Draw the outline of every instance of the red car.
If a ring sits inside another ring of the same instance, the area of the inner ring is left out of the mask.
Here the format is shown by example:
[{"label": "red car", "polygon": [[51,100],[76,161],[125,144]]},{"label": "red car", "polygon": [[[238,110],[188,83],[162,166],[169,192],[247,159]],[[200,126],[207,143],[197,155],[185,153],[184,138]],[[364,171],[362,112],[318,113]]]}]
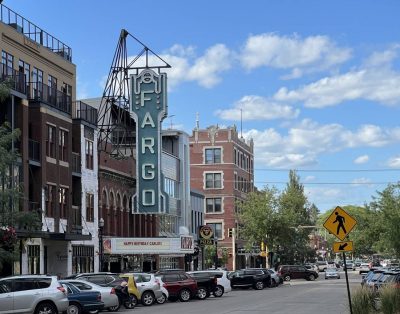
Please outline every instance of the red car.
[{"label": "red car", "polygon": [[187,302],[192,298],[197,295],[197,289],[198,289],[196,281],[186,273],[182,271],[160,271],[154,275],[161,277],[164,284],[164,288],[168,290],[170,300],[173,301],[177,300],[178,298],[183,302]]}]

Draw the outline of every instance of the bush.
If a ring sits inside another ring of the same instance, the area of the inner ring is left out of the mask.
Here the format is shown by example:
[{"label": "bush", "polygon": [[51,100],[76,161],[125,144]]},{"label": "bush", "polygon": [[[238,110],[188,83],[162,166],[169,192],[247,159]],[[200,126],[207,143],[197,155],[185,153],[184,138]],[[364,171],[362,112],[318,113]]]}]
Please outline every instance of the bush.
[{"label": "bush", "polygon": [[387,285],[389,286],[385,286],[380,289],[380,309],[383,314],[396,314],[400,313],[400,289],[398,289],[393,286]]},{"label": "bush", "polygon": [[365,287],[361,287],[353,291],[351,298],[353,314],[366,314],[375,313],[374,304],[374,298],[375,296],[372,290]]}]

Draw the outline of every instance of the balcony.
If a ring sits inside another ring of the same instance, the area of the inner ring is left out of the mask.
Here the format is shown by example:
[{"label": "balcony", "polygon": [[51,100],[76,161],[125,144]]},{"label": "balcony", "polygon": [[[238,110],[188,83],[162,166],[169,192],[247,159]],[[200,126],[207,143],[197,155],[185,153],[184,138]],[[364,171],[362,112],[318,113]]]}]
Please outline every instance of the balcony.
[{"label": "balcony", "polygon": [[72,115],[74,119],[80,119],[89,123],[97,126],[98,110],[81,101],[75,101],[77,102],[73,102],[72,106],[73,110],[72,111]]},{"label": "balcony", "polygon": [[72,49],[68,46],[56,38],[46,32],[31,22],[2,4],[0,4],[0,21],[8,25],[13,28],[18,32],[22,34],[30,40],[36,43],[41,45],[56,54],[60,56],[67,61],[72,62]]},{"label": "balcony", "polygon": [[28,99],[35,101],[42,102],[54,108],[71,115],[72,107],[72,100],[70,96],[62,92],[43,83],[39,82],[30,82],[28,90]]},{"label": "balcony", "polygon": [[78,153],[72,152],[72,173],[75,174],[81,174],[81,163],[80,154]]},{"label": "balcony", "polygon": [[0,82],[4,81],[9,84],[10,88],[23,94],[26,94],[27,87],[26,85],[26,81],[24,73],[18,71],[6,66],[5,64],[0,64]]},{"label": "balcony", "polygon": [[29,139],[28,146],[28,155],[30,164],[36,165],[40,166],[41,160],[41,156],[40,151],[41,153],[40,146],[40,142],[35,141],[31,139]]}]

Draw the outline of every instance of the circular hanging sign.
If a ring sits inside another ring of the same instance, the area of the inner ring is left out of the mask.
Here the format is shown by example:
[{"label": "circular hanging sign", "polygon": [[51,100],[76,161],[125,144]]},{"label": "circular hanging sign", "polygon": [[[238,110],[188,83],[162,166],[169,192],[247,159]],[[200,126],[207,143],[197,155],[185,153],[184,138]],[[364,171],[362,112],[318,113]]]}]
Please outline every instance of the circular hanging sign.
[{"label": "circular hanging sign", "polygon": [[199,230],[199,235],[201,239],[209,239],[213,238],[213,230],[210,226],[206,225],[202,226],[201,226]]}]

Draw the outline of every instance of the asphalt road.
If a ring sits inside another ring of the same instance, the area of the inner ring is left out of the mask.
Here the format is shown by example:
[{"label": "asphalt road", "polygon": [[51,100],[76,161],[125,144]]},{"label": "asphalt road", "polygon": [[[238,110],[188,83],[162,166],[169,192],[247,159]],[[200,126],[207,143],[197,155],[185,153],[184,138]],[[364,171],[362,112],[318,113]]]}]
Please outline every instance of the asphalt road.
[{"label": "asphalt road", "polygon": [[[150,307],[138,306],[132,310],[120,309],[120,313],[128,313],[133,312],[143,314],[147,313],[168,314],[190,313],[193,314],[262,314],[268,313],[285,314],[289,313],[302,314],[318,313],[329,314],[349,314],[348,302],[345,277],[344,272],[340,272],[342,278],[325,280],[323,271],[317,280],[312,282],[304,280],[293,280],[282,285],[276,288],[269,288],[259,291],[250,289],[244,290],[235,290],[219,298],[211,297],[203,301],[197,300],[192,300],[185,303],[179,302],[168,302],[162,305],[156,304]],[[360,286],[361,276],[356,272],[349,273],[350,288],[353,289]]]}]

